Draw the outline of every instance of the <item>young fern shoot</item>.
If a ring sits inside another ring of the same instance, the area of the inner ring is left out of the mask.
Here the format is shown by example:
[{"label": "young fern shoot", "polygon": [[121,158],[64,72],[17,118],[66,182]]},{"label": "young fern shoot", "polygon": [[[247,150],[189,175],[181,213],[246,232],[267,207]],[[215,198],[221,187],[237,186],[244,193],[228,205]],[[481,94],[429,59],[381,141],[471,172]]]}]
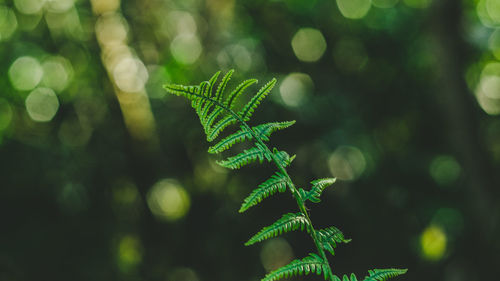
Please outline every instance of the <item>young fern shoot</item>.
[{"label": "young fern shoot", "polygon": [[[245,80],[226,96],[225,89],[233,73],[232,69],[225,74],[220,83],[216,87],[216,83],[221,72],[215,73],[209,81],[205,81],[196,86],[188,86],[171,84],[163,86],[170,94],[187,97],[198,115],[209,142],[215,141],[223,131],[231,125],[239,125],[239,130],[222,139],[209,148],[208,152],[214,154],[223,152],[231,148],[234,144],[246,141],[253,143],[253,147],[227,159],[216,162],[221,166],[232,169],[238,169],[250,163],[257,161],[261,162],[266,161],[274,163],[277,170],[270,178],[258,186],[244,201],[239,212],[243,212],[259,203],[266,198],[276,193],[288,190],[293,196],[297,204],[299,212],[285,214],[270,226],[265,227],[247,241],[245,245],[251,245],[283,234],[287,232],[300,230],[308,233],[316,247],[316,252],[302,259],[298,259],[266,275],[261,281],[272,281],[298,275],[306,275],[313,273],[323,276],[326,281],[341,281],[340,277],[334,274],[327,258],[326,251],[333,255],[338,243],[348,243],[351,239],[345,239],[341,231],[333,226],[322,229],[316,229],[312,223],[305,205],[306,202],[319,203],[323,190],[335,182],[334,178],[317,179],[311,182],[312,186],[309,191],[295,186],[286,169],[291,163],[295,157],[266,144],[270,139],[272,133],[290,127],[296,121],[273,122],[252,126],[248,124],[255,110],[264,98],[269,94],[276,83],[276,78],[266,84],[241,108],[237,107],[246,88],[258,81],[254,79]],[[367,276],[361,280],[370,281],[382,281],[405,273],[406,269],[392,269],[370,269]],[[357,277],[353,274],[342,276],[342,281],[358,281]]]}]

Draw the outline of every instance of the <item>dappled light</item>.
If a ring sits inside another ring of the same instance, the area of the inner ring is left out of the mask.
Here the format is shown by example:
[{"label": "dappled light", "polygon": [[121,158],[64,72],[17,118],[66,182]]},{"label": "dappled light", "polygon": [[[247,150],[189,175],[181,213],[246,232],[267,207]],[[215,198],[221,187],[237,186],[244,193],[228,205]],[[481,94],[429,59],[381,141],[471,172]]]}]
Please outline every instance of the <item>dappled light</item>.
[{"label": "dappled light", "polygon": [[436,156],[432,161],[429,168],[429,171],[433,179],[440,185],[445,186],[449,186],[453,184],[457,180],[459,176],[461,171],[461,167],[455,159],[451,156]]},{"label": "dappled light", "polygon": [[359,19],[363,18],[367,14],[371,7],[371,1],[369,0],[336,0],[339,9],[342,15],[347,18],[352,19]]},{"label": "dappled light", "polygon": [[326,49],[327,45],[324,37],[320,31],[316,29],[310,28],[300,28],[295,34],[292,39],[291,44],[294,52],[298,59],[305,62],[315,62],[319,60],[323,55]]},{"label": "dappled light", "polygon": [[175,221],[185,216],[189,210],[190,206],[190,199],[189,195],[182,186],[180,186],[178,182],[170,179],[163,179],[158,182],[149,190],[147,198],[148,205],[151,211],[158,219],[168,221]]},{"label": "dappled light", "polygon": [[48,88],[35,88],[27,97],[25,101],[26,110],[30,117],[35,121],[42,122],[46,122],[52,120],[59,108],[59,101],[56,95],[52,89]]},{"label": "dappled light", "polygon": [[308,98],[308,96],[312,94],[314,85],[312,80],[310,76],[306,74],[302,73],[291,73],[283,79],[279,88],[282,100],[284,104],[290,107],[297,107],[302,105]]},{"label": "dappled light", "polygon": [[431,261],[438,261],[443,258],[446,252],[447,244],[447,236],[439,226],[431,225],[424,230],[421,235],[420,240],[422,254],[422,258]]},{"label": "dappled light", "polygon": [[32,57],[26,56],[17,59],[13,62],[9,69],[9,77],[13,87],[21,91],[25,91],[34,89],[40,82],[43,76],[43,69],[40,64],[38,60]]},{"label": "dappled light", "polygon": [[262,247],[260,254],[260,258],[263,266],[268,271],[274,270],[287,264],[294,258],[293,252],[291,247],[289,243],[285,239],[281,238],[276,238],[266,242]]},{"label": "dappled light", "polygon": [[347,181],[355,180],[362,175],[366,167],[366,162],[365,158],[363,154],[358,148],[351,146],[339,146],[330,156],[328,160],[329,167],[331,172],[333,176],[341,180],[349,180]]}]

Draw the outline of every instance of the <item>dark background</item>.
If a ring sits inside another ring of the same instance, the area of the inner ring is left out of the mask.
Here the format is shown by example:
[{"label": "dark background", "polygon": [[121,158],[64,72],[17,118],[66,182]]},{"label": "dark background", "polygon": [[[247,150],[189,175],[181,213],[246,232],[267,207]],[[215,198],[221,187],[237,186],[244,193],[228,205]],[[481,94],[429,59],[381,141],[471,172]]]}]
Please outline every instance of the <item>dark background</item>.
[{"label": "dark background", "polygon": [[242,214],[236,211],[249,192],[273,173],[271,164],[255,165],[231,172],[213,165],[220,157],[207,154],[205,135],[186,99],[168,95],[161,89],[164,83],[198,84],[218,70],[236,69],[229,86],[232,90],[242,79],[257,78],[261,81],[247,92],[252,92],[275,76],[279,83],[254,115],[254,122],[298,120],[292,128],[274,134],[271,144],[298,156],[288,171],[297,185],[307,188],[312,179],[335,176],[340,180],[324,192],[321,204],[308,206],[316,227],[338,226],[352,242],[338,247],[330,261],[335,274],[356,273],[361,280],[369,268],[406,267],[410,271],[398,280],[473,281],[497,279],[500,273],[499,211],[500,125],[500,33],[500,3],[494,0],[276,0],[272,1],[206,0],[109,0],[0,1],[0,280],[165,280],[172,281],[235,280],[258,280],[270,269],[306,255],[315,247],[305,233],[296,232],[247,248],[243,244],[252,234],[297,207],[289,194],[279,194]]}]

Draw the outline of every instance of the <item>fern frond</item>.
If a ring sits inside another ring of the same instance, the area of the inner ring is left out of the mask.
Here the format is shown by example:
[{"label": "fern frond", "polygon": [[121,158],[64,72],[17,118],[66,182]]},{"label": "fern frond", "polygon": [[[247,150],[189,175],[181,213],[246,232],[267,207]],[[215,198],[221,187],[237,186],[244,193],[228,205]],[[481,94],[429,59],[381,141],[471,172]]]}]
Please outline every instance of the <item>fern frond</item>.
[{"label": "fern frond", "polygon": [[317,231],[318,237],[321,243],[321,245],[324,249],[328,251],[333,255],[334,255],[334,248],[336,247],[336,243],[348,243],[352,240],[350,239],[345,239],[343,233],[337,228],[332,226],[327,228],[323,229]]},{"label": "fern frond", "polygon": [[254,79],[248,79],[250,80],[246,80],[239,84],[236,89],[232,91],[225,101],[225,105],[232,110],[235,106],[235,102],[238,98],[244,91],[247,88],[251,85],[258,82],[258,80]]},{"label": "fern frond", "polygon": [[343,276],[342,280],[337,276],[335,275],[333,275],[333,281],[354,281],[358,281],[357,278],[354,273],[351,273],[350,278],[346,275],[343,275]]},{"label": "fern frond", "polygon": [[251,116],[254,111],[265,97],[268,95],[276,83],[276,79],[274,78],[270,81],[259,90],[246,105],[245,105],[240,113],[241,114],[241,118],[245,121],[249,121]]},{"label": "fern frond", "polygon": [[207,139],[210,143],[212,141],[228,126],[236,123],[237,121],[234,116],[230,115],[228,115],[216,123],[212,129],[209,129],[209,131],[207,135]]},{"label": "fern frond", "polygon": [[301,213],[288,213],[278,220],[271,225],[263,228],[263,229],[247,241],[245,244],[247,246],[254,244],[261,241],[281,235],[283,233],[285,233],[299,229],[303,231],[305,228],[308,233],[309,231],[309,223],[306,217]]},{"label": "fern frond", "polygon": [[319,275],[324,271],[324,276],[325,280],[328,280],[328,267],[326,263],[322,258],[315,254],[310,253],[308,257],[306,257],[301,260],[295,260],[288,264],[276,270],[271,272],[264,277],[261,281],[274,281],[282,279],[299,275],[307,275],[313,273]]},{"label": "fern frond", "polygon": [[393,268],[389,269],[377,269],[369,270],[369,276],[365,277],[364,281],[384,281],[390,278],[405,274],[407,271],[407,269],[396,269]]},{"label": "fern frond", "polygon": [[266,198],[278,192],[285,192],[287,185],[287,179],[282,173],[276,172],[271,178],[260,184],[258,188],[253,190],[251,194],[246,198],[245,198],[243,203],[239,211],[241,213],[245,211],[251,207],[256,205]]},{"label": "fern frond", "polygon": [[258,159],[262,164],[262,161],[266,158],[265,151],[258,147],[253,147],[235,156],[231,157],[230,157],[226,160],[221,161],[217,161],[216,163],[224,167],[232,169],[238,169],[248,164],[257,160]]},{"label": "fern frond", "polygon": [[264,140],[267,141],[269,140],[269,137],[273,132],[287,128],[295,124],[295,120],[291,121],[279,122],[272,122],[259,125],[255,127],[253,127],[254,132]]}]

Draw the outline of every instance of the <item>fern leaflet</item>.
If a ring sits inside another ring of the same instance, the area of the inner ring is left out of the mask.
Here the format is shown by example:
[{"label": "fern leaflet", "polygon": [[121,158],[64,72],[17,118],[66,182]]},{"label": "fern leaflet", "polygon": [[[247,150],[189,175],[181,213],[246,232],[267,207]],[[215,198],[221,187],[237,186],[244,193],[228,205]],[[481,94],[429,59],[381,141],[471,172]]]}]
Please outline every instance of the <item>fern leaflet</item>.
[{"label": "fern leaflet", "polygon": [[248,246],[267,239],[275,237],[287,232],[294,231],[299,229],[303,231],[305,228],[309,233],[309,223],[305,216],[301,213],[290,213],[283,215],[283,217],[272,224],[272,225],[265,227],[259,232],[251,238],[244,245]]},{"label": "fern leaflet", "polygon": [[304,199],[304,200],[308,200],[314,203],[318,203],[321,202],[320,197],[324,189],[329,186],[336,182],[336,178],[323,178],[325,179],[321,179],[315,180],[311,182],[312,186],[310,191],[306,192],[302,189],[300,190],[301,194]]},{"label": "fern leaflet", "polygon": [[365,277],[364,281],[384,281],[390,278],[405,274],[407,271],[407,269],[396,269],[393,268],[389,269],[377,269],[369,270],[369,276]]},{"label": "fern leaflet", "polygon": [[352,273],[351,272],[350,279],[347,275],[343,275],[343,276],[342,280],[337,276],[335,274],[333,277],[333,281],[354,281],[358,281],[356,276]]},{"label": "fern leaflet", "polygon": [[264,124],[259,125],[255,127],[253,127],[254,132],[264,140],[267,141],[272,133],[278,130],[281,130],[289,127],[296,123],[294,122],[296,121],[287,121],[283,122],[272,122]]},{"label": "fern leaflet", "polygon": [[254,79],[244,80],[240,85],[238,85],[236,89],[232,91],[226,100],[225,105],[232,110],[233,109],[235,104],[234,103],[238,98],[244,91],[247,88],[251,85],[258,82],[258,80]]},{"label": "fern leaflet", "polygon": [[330,252],[333,256],[334,254],[334,248],[336,247],[336,243],[348,243],[352,240],[350,239],[345,239],[343,233],[337,228],[332,226],[327,228],[323,229],[317,231],[317,233],[321,242],[321,246],[326,250]]},{"label": "fern leaflet", "polygon": [[238,169],[245,165],[246,165],[257,160],[258,159],[261,163],[266,157],[267,159],[266,154],[261,148],[257,147],[253,147],[248,150],[244,150],[244,152],[232,157],[230,157],[226,160],[221,161],[217,161],[218,164],[224,167],[232,169]]},{"label": "fern leaflet", "polygon": [[322,258],[315,254],[310,254],[309,256],[304,258],[301,260],[295,260],[288,264],[276,270],[271,272],[264,277],[261,281],[273,281],[298,275],[307,275],[311,273],[319,275],[323,272],[325,280],[328,280],[328,274],[329,270],[327,265]]},{"label": "fern leaflet", "polygon": [[285,192],[287,185],[287,179],[282,173],[276,172],[271,178],[260,184],[258,188],[252,191],[252,192],[248,197],[244,199],[244,202],[240,208],[239,212],[243,212],[251,207],[256,205],[266,198],[278,192]]},{"label": "fern leaflet", "polygon": [[269,82],[258,91],[255,95],[244,107],[241,112],[241,116],[244,121],[249,121],[251,116],[260,103],[270,92],[276,83],[276,79],[273,79]]}]

